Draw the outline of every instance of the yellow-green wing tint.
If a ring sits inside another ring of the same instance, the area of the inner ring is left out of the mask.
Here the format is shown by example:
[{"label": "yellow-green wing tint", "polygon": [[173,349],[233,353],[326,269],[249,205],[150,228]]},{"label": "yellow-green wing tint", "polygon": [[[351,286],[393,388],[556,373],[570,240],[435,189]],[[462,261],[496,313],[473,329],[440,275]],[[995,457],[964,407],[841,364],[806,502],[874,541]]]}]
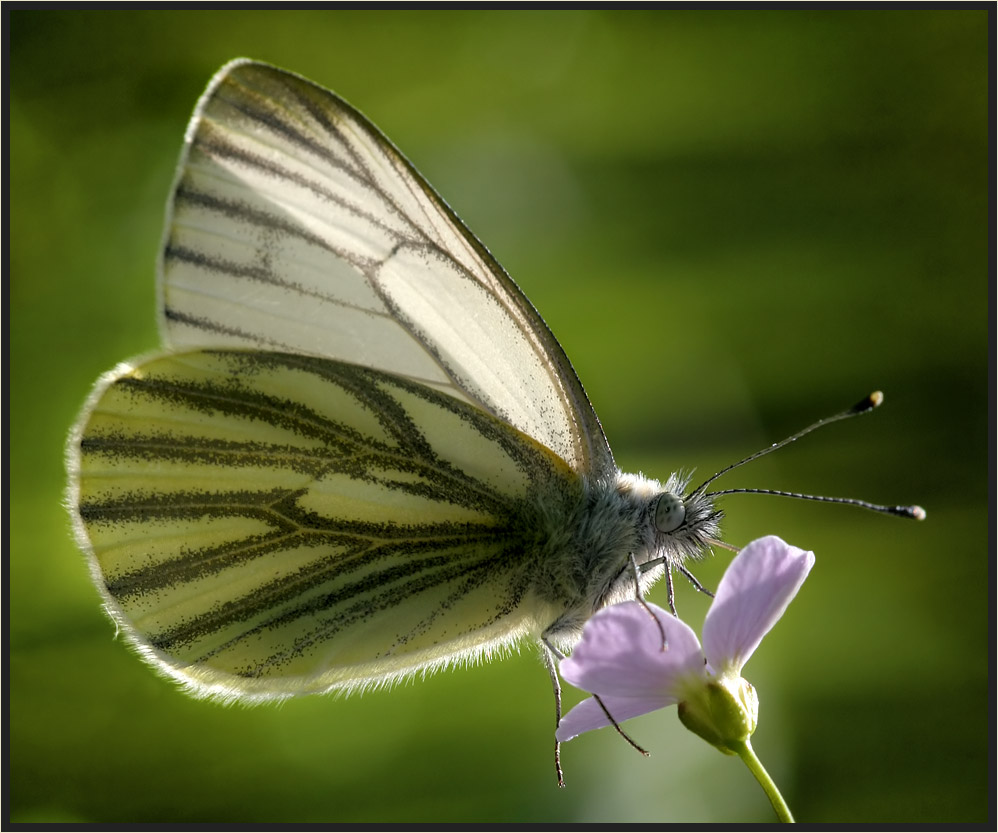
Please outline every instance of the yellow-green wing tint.
[{"label": "yellow-green wing tint", "polygon": [[536,544],[544,512],[556,514],[578,499],[579,478],[552,452],[487,413],[402,377],[316,357],[259,351],[195,351],[158,357],[113,370],[94,393],[70,447],[79,528],[110,612],[142,653],[199,694],[223,698],[264,699],[393,681],[417,670],[475,657],[510,644],[525,633],[538,633],[556,616],[532,594],[540,557]]},{"label": "yellow-green wing tint", "polygon": [[264,64],[236,60],[222,69],[211,82],[190,123],[168,217],[160,274],[161,322],[165,343],[176,348],[247,347],[324,356],[398,374],[476,404],[552,449],[577,472],[600,476],[616,470],[598,420],[565,353],[528,300],[488,252],[393,145],[364,116],[334,94],[298,76]]}]

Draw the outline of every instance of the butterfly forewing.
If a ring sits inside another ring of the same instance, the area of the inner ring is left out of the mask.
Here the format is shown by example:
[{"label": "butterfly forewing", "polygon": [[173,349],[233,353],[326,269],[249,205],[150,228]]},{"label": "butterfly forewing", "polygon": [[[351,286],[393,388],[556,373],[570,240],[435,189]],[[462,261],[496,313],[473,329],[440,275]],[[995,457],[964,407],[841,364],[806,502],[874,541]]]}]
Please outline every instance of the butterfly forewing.
[{"label": "butterfly forewing", "polygon": [[565,354],[531,305],[494,259],[378,129],[337,96],[297,76],[259,63],[235,62],[220,70],[201,100],[190,127],[168,219],[160,279],[164,339],[174,347],[245,346],[324,356],[398,374],[482,407],[554,451],[576,471],[599,475],[613,472],[613,460],[596,417]]},{"label": "butterfly forewing", "polygon": [[95,569],[110,609],[138,647],[197,692],[221,697],[268,698],[390,681],[413,671],[488,652],[537,629],[538,600],[529,598],[538,558],[531,540],[537,506],[574,498],[579,479],[556,455],[492,416],[407,379],[322,358],[257,351],[197,351],[163,356],[111,373],[92,401],[78,438],[78,506]]}]

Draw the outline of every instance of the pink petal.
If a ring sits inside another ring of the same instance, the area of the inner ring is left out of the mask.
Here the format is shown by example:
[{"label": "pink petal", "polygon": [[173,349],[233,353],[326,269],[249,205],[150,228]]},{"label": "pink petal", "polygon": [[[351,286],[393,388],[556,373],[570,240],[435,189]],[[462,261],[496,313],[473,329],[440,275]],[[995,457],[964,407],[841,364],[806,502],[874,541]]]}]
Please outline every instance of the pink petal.
[{"label": "pink petal", "polygon": [[768,536],[751,542],[733,559],[720,583],[715,598],[705,620],[703,631],[704,651],[710,666],[718,672],[730,670],[738,674],[765,635],[779,619],[797,593],[814,563],[814,554],[788,545],[776,536]]},{"label": "pink petal", "polygon": [[[572,708],[562,719],[556,731],[556,737],[559,742],[568,741],[582,733],[611,725],[607,715],[594,698],[590,697]],[[609,697],[601,698],[612,716],[618,724],[628,719],[668,706],[676,701],[672,698],[650,698]]]},{"label": "pink petal", "polygon": [[605,608],[594,615],[584,627],[582,638],[571,655],[560,663],[560,671],[565,680],[582,689],[606,697],[653,699],[661,705],[671,704],[677,680],[692,674],[704,676],[704,657],[695,633],[683,622],[655,605],[647,605],[662,625],[667,637],[667,650],[663,651],[662,632],[650,616],[648,609],[636,602],[626,602]]}]

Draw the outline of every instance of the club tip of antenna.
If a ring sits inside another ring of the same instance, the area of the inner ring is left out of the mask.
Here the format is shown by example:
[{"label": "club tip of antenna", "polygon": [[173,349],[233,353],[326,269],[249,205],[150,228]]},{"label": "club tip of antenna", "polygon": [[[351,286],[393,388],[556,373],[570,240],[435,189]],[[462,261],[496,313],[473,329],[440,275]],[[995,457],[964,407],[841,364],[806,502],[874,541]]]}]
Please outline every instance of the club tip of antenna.
[{"label": "club tip of antenna", "polygon": [[902,506],[882,507],[882,511],[886,512],[893,515],[921,521],[926,518],[926,512],[920,505],[911,505],[909,506]]},{"label": "club tip of antenna", "polygon": [[850,409],[850,412],[854,414],[860,414],[874,409],[880,406],[884,400],[884,396],[882,392],[878,390],[873,392],[859,402]]},{"label": "club tip of antenna", "polygon": [[910,506],[880,506],[876,507],[877,510],[899,518],[910,518],[914,521],[925,521],[925,510],[916,504]]}]

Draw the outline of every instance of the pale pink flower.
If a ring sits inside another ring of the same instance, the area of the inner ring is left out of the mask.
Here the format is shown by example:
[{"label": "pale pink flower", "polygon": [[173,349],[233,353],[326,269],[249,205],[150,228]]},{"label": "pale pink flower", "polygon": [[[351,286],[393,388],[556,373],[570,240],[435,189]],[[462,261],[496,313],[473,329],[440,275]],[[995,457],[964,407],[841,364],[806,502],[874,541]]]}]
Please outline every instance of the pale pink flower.
[{"label": "pale pink flower", "polygon": [[[757,702],[754,690],[741,676],[741,670],[768,631],[777,622],[799,590],[814,563],[814,554],[791,546],[773,535],[749,543],[732,561],[722,579],[703,626],[703,648],[691,627],[660,607],[629,602],[602,609],[589,620],[573,653],[559,664],[562,677],[571,684],[597,695],[617,722],[678,703],[683,724],[726,752],[734,751],[727,746],[745,739],[755,730]],[[557,730],[557,739],[564,742],[584,732],[610,725],[610,720],[594,698],[586,699],[564,716]],[[649,608],[661,624],[662,631],[650,617]],[[662,629],[667,637],[664,651]]]}]

